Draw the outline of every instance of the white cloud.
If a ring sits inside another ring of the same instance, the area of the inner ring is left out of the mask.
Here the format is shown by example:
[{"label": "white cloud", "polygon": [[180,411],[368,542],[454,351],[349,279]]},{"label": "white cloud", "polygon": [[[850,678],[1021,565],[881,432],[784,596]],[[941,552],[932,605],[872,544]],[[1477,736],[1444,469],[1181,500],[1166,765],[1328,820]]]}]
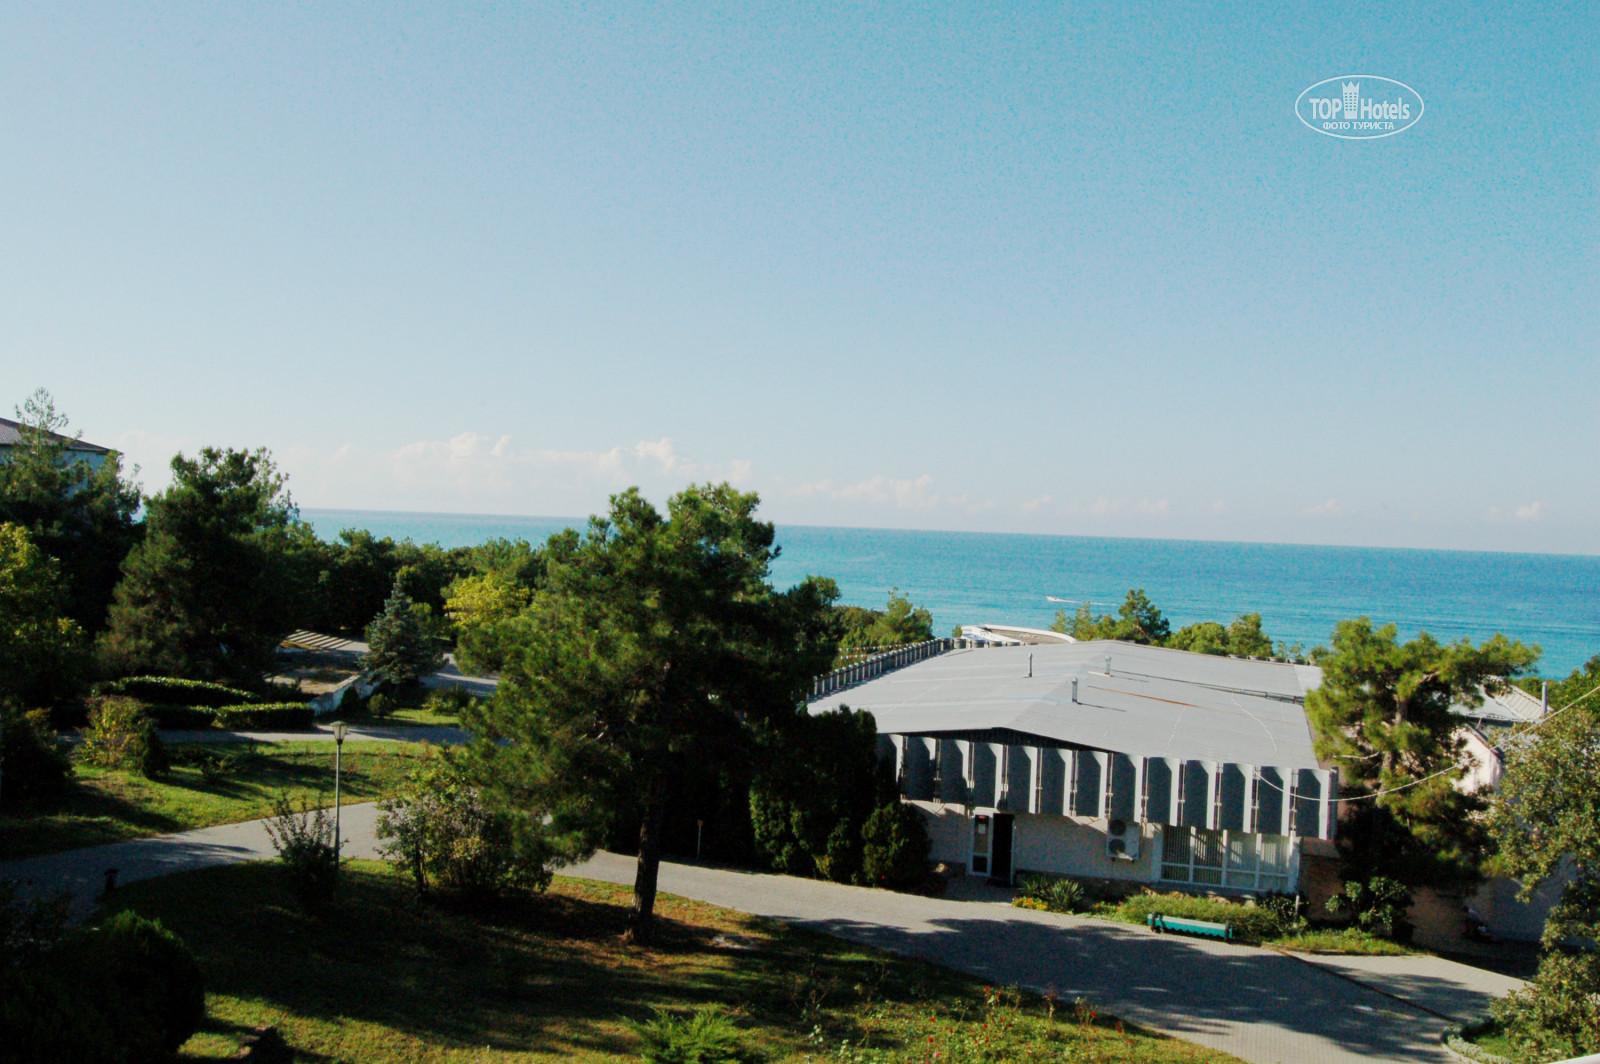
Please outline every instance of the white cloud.
[{"label": "white cloud", "polygon": [[1021,504],[1020,509],[1022,513],[1032,513],[1036,512],[1043,506],[1051,502],[1051,495],[1045,494]]},{"label": "white cloud", "polygon": [[1521,521],[1536,521],[1542,518],[1544,509],[1541,502],[1536,501],[1519,507],[1514,513],[1514,519]]},{"label": "white cloud", "polygon": [[1326,502],[1303,509],[1302,514],[1310,516],[1335,515],[1342,512],[1342,508],[1338,501],[1330,498]]}]

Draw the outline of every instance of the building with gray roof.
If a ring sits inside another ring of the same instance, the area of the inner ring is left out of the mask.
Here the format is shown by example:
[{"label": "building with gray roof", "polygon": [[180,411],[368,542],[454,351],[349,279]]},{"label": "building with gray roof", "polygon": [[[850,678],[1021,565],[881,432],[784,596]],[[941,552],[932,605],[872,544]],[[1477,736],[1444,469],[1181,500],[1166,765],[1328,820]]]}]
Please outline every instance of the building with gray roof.
[{"label": "building with gray roof", "polygon": [[893,757],[903,796],[924,811],[937,860],[1009,882],[1021,870],[1222,891],[1268,892],[1292,889],[1298,874],[1300,840],[1333,838],[1338,777],[1316,760],[1303,704],[1306,692],[1321,680],[1318,669],[1286,663],[1229,658],[1111,641],[1045,642],[952,649],[839,691],[823,688],[809,706],[814,714],[845,706],[874,713],[884,757]]}]

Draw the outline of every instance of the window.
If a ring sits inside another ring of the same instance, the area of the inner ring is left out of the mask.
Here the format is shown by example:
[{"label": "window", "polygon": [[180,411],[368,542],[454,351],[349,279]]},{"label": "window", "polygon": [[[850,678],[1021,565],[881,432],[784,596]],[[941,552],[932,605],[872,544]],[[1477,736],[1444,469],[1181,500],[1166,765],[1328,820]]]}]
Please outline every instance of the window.
[{"label": "window", "polygon": [[1161,877],[1164,881],[1231,888],[1256,892],[1284,892],[1289,890],[1290,839],[1283,836],[1217,831],[1194,828],[1168,827],[1163,830]]}]

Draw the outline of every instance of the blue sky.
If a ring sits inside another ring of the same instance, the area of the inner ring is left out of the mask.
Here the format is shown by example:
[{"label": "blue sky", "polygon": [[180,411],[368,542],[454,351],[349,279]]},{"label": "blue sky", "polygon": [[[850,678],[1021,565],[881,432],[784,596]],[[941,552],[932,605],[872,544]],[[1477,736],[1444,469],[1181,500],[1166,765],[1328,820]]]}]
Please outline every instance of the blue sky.
[{"label": "blue sky", "polygon": [[[733,6],[129,4],[0,6],[0,405],[47,386],[87,439],[124,448],[156,490],[172,452],[212,445],[271,447],[303,506],[559,515],[590,513],[630,482],[659,499],[691,480],[728,479],[761,493],[767,517],[797,523],[1600,553],[1597,158],[1600,6],[1338,5]],[[1413,129],[1379,141],[1344,141],[1312,133],[1293,114],[1301,89],[1344,73],[1391,77],[1418,90],[1428,109]]]}]

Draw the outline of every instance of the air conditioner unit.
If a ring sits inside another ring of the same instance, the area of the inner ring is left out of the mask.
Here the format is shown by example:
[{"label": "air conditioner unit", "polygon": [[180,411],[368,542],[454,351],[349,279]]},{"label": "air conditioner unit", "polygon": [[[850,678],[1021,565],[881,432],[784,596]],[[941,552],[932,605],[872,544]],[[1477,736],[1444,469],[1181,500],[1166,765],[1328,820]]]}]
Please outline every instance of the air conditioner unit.
[{"label": "air conditioner unit", "polygon": [[1138,823],[1114,819],[1108,823],[1106,839],[1106,853],[1109,858],[1120,860],[1136,860],[1139,855],[1141,833]]}]

